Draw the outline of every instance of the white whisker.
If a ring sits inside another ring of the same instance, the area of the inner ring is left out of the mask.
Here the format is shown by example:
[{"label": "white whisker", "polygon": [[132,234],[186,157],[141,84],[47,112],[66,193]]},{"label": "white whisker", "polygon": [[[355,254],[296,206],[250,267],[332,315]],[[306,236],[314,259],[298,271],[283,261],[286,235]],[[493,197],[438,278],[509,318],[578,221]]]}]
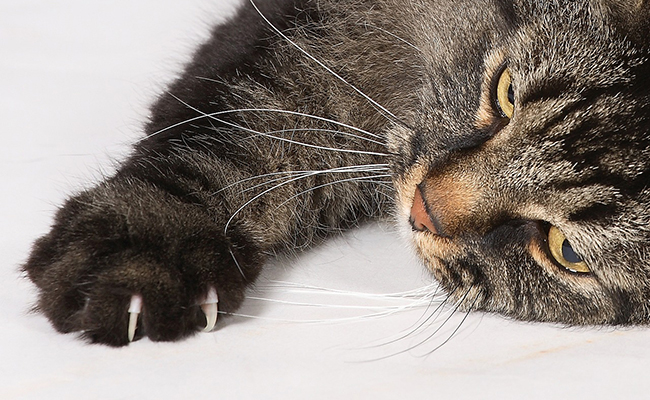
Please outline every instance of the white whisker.
[{"label": "white whisker", "polygon": [[[362,173],[360,172],[374,173],[383,172],[387,170],[386,168],[368,169],[370,168],[357,168],[361,166],[355,166],[351,167],[344,167],[322,170],[291,171],[285,174],[294,175],[287,178],[292,178],[294,177],[298,179],[319,175],[327,174],[346,173]],[[259,188],[284,179],[288,177],[281,177],[279,178],[271,179],[266,181],[246,188],[241,191],[242,193]],[[386,176],[388,175],[375,175],[371,177],[373,178]],[[367,176],[357,177],[363,179],[370,178]],[[245,180],[255,179],[253,178],[249,178]],[[271,175],[270,173],[265,175]]]},{"label": "white whisker", "polygon": [[[311,303],[291,301],[267,298],[251,296],[247,296],[247,299],[262,301],[281,304],[294,306],[309,307],[322,308],[345,309],[370,310],[374,310],[378,309],[383,310],[403,310],[406,306],[385,306],[363,305],[343,305],[320,303]],[[413,308],[409,304],[408,308]]]},{"label": "white whisker", "polygon": [[[339,309],[366,311],[371,312],[347,317],[312,319],[283,319],[239,313],[226,313],[230,315],[247,318],[269,320],[280,322],[311,324],[324,324],[358,322],[366,320],[382,318],[420,308],[429,307],[437,296],[431,289],[439,285],[433,284],[409,291],[395,293],[381,294],[364,293],[332,289],[281,281],[270,281],[280,286],[267,285],[267,288],[277,287],[284,288],[297,288],[301,290],[291,290],[287,294],[332,295],[341,296],[370,301],[370,304],[336,304],[313,302],[306,302],[286,300],[247,295],[247,301],[258,301],[267,302],[302,308],[309,307],[334,310]],[[256,292],[264,291],[264,287],[257,287]]]},{"label": "white whisker", "polygon": [[231,257],[244,280],[248,280],[241,267],[237,259],[232,250],[232,248],[228,248],[230,249],[228,250],[231,256]]},{"label": "white whisker", "polygon": [[335,77],[354,90],[374,106],[380,110],[380,112],[391,117],[392,121],[397,122],[408,127],[403,121],[383,106],[352,84],[347,81],[323,63],[290,39],[284,34],[274,25],[273,25],[259,9],[253,0],[249,0],[251,4],[264,21],[281,37],[306,56]]},{"label": "white whisker", "polygon": [[[217,194],[232,187],[242,184],[249,181],[267,177],[279,175],[296,175],[305,173],[307,171],[280,171],[276,172],[268,173],[241,179],[228,185],[227,185],[212,194]],[[265,184],[272,183],[283,178],[278,178],[274,179],[265,182]]]},{"label": "white whisker", "polygon": [[[378,294],[356,292],[310,285],[291,282],[286,281],[272,280],[270,285],[264,285],[272,288],[277,287],[293,289],[303,289],[301,290],[294,290],[293,293],[312,293],[315,291],[321,292],[325,294],[331,294],[339,296],[349,296],[357,298],[372,299],[399,298],[420,298],[427,295],[431,295],[432,289],[436,289],[440,286],[436,283],[435,283],[407,291],[394,293]],[[260,286],[260,289],[264,289],[264,286]]]},{"label": "white whisker", "polygon": [[285,129],[265,132],[265,133],[270,134],[288,133],[301,132],[322,132],[338,134],[359,139],[365,141],[383,146],[385,146],[384,143],[357,135],[337,130],[316,128],[293,128],[289,129]]},{"label": "white whisker", "polygon": [[422,51],[416,46],[404,39],[389,31],[374,25],[367,23],[369,22],[364,22],[363,25],[380,31],[393,37],[406,44],[410,47],[418,51],[418,53]]},{"label": "white whisker", "polygon": [[[358,132],[373,138],[381,140],[384,138],[383,137],[360,128],[331,119],[310,114],[287,110],[268,108],[241,108],[237,109],[222,110],[210,113],[199,112],[201,115],[176,123],[161,129],[146,136],[141,140],[144,140],[176,127],[206,118],[238,113],[257,112],[264,112],[285,114],[303,117],[329,123]],[[170,93],[168,94],[186,106],[187,106],[187,103],[182,101],[176,96]],[[217,128],[213,126],[213,130],[217,130]],[[374,142],[384,145],[382,142]],[[209,78],[201,78],[206,80]]]},{"label": "white whisker", "polygon": [[358,322],[364,320],[386,317],[400,311],[382,312],[367,314],[361,316],[326,319],[285,319],[259,316],[255,315],[239,313],[219,311],[220,314],[224,314],[232,316],[253,319],[265,320],[269,321],[291,323],[318,324],[332,324],[341,323]]},{"label": "white whisker", "polygon": [[[253,180],[278,175],[300,175],[314,173],[328,173],[333,171],[335,172],[339,170],[346,172],[384,171],[389,170],[389,164],[363,164],[361,165],[356,165],[324,170],[309,170],[287,171],[281,171],[258,175],[242,179],[230,184],[219,190],[215,194],[228,189],[234,186]],[[255,186],[258,187],[283,179],[284,178],[277,178]],[[248,190],[249,188],[243,190]]]},{"label": "white whisker", "polygon": [[360,128],[331,119],[323,117],[305,113],[294,111],[280,109],[264,108],[243,108],[241,109],[234,109],[211,114],[207,115],[246,112],[267,112],[285,114],[303,117],[320,121],[329,123],[355,131],[377,139],[383,139],[383,137]]},{"label": "white whisker", "polygon": [[[436,295],[439,285],[433,294],[422,299],[424,300],[428,300],[426,309],[420,318],[412,325],[408,328],[404,329],[400,335],[392,339],[383,341],[377,344],[365,346],[361,347],[366,349],[371,348],[384,347],[420,333],[424,329],[429,327],[442,313],[452,294],[447,294],[443,300],[438,302],[437,306],[429,314],[428,312],[436,299]],[[423,317],[428,314],[426,318]]]},{"label": "white whisker", "polygon": [[289,174],[292,176],[286,177],[281,177],[273,179],[268,180],[263,182],[246,188],[241,191],[241,193],[243,193],[256,189],[260,187],[263,187],[276,182],[286,179],[295,177],[296,178],[302,178],[312,176],[315,174],[308,172],[303,172],[301,173],[295,173]]},{"label": "white whisker", "polygon": [[[369,178],[365,176],[360,177],[356,177],[339,180],[334,181],[312,187],[308,189],[298,193],[288,198],[283,202],[278,205],[277,208],[281,207],[290,201],[302,195],[321,188],[341,183],[363,180]],[[389,174],[385,174],[383,175],[379,175],[373,176],[373,178],[388,177],[393,176]]]},{"label": "white whisker", "polygon": [[258,194],[252,198],[247,201],[234,212],[229,219],[226,224],[224,229],[224,233],[226,233],[228,229],[230,224],[235,217],[240,212],[246,207],[253,202],[264,195],[272,191],[289,183],[311,176],[317,175],[319,173],[315,173],[311,174],[308,174],[301,176],[289,179],[274,186]]},{"label": "white whisker", "polygon": [[[344,173],[357,172],[355,169],[361,169],[360,172],[375,172],[370,169],[366,168],[368,166],[363,165],[359,166],[340,167],[327,170],[307,171],[296,177],[292,177],[268,189],[263,191],[247,201],[233,213],[227,222],[224,229],[224,233],[226,233],[234,217],[246,207],[250,204],[264,195],[272,191],[289,183],[297,181],[309,177],[329,173],[337,173],[346,172]],[[270,180],[261,184],[255,185],[255,187],[258,187],[281,180],[282,178]],[[392,175],[377,175],[372,177],[359,177],[362,178],[375,178],[385,176],[389,177]],[[377,169],[380,170],[385,170],[384,166]],[[241,191],[244,192],[249,190],[252,188],[248,188]],[[277,173],[267,174],[268,175],[273,175]],[[247,178],[246,180],[254,179],[252,178]],[[282,204],[286,204],[285,200]]]},{"label": "white whisker", "polygon": [[336,172],[342,168],[355,168],[353,167],[343,167],[330,170],[324,170],[311,172],[300,176],[289,179],[274,186],[258,194],[252,198],[247,201],[234,212],[229,219],[226,224],[224,229],[224,233],[226,233],[230,224],[236,215],[243,210],[243,209],[254,201],[266,194],[274,190],[287,184],[307,177],[314,176],[325,173]]},{"label": "white whisker", "polygon": [[192,106],[175,96],[170,94],[172,96],[177,100],[190,109],[199,113],[204,117],[209,118],[226,125],[261,136],[306,147],[322,150],[339,152],[386,157],[390,154],[367,151],[334,148],[323,146],[315,145],[275,136],[248,128],[241,125],[226,121],[215,117],[214,114],[207,114]]},{"label": "white whisker", "polygon": [[273,302],[286,305],[304,307],[313,307],[333,309],[370,310],[378,310],[378,311],[349,317],[314,319],[282,319],[238,313],[234,313],[222,312],[230,315],[248,318],[270,320],[284,322],[312,324],[321,324],[340,323],[359,322],[365,320],[382,318],[406,311],[425,306],[422,302],[418,302],[399,306],[360,306],[330,305],[314,303],[306,303],[286,301],[273,299],[257,298],[246,297],[252,300]]},{"label": "white whisker", "polygon": [[[374,181],[374,178],[390,177],[393,175],[385,174],[376,174],[371,176],[363,176],[351,178],[343,180],[339,180],[311,188],[297,194],[289,198],[283,203],[278,206],[278,208],[294,198],[313,190],[330,185],[350,181],[356,181],[381,184],[386,182]],[[297,178],[302,178],[331,173],[352,173],[347,171],[338,171],[324,170],[322,171],[306,172],[298,174]],[[241,194],[270,184],[286,178],[284,177],[272,179],[264,182],[247,188],[242,190]],[[363,172],[371,173],[374,171],[359,171],[356,173]]]}]

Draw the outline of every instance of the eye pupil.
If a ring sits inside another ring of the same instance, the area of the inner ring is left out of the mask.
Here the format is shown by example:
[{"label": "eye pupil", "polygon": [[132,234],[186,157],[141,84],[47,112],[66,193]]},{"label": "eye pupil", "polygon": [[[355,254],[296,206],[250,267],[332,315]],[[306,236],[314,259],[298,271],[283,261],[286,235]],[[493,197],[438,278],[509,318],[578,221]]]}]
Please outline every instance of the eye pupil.
[{"label": "eye pupil", "polygon": [[508,96],[508,101],[513,105],[515,104],[515,100],[514,91],[512,84],[511,83],[508,87],[507,98]]},{"label": "eye pupil", "polygon": [[565,239],[562,244],[562,256],[563,256],[565,260],[571,263],[579,263],[583,261],[581,257],[575,252],[569,242]]},{"label": "eye pupil", "polygon": [[572,272],[579,273],[589,273],[590,269],[584,261],[574,250],[570,243],[564,235],[557,227],[551,225],[548,232],[548,243],[550,252],[553,260],[559,265]]}]

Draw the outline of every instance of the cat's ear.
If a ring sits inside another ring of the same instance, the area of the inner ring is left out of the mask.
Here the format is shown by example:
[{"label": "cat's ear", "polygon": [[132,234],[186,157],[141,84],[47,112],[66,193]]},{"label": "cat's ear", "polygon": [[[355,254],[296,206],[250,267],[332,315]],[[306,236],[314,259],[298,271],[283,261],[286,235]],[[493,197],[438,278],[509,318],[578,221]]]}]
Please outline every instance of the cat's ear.
[{"label": "cat's ear", "polygon": [[605,20],[609,20],[616,29],[623,33],[630,39],[636,42],[643,47],[650,47],[650,10],[650,0],[594,0],[593,3],[597,12],[604,14]]}]

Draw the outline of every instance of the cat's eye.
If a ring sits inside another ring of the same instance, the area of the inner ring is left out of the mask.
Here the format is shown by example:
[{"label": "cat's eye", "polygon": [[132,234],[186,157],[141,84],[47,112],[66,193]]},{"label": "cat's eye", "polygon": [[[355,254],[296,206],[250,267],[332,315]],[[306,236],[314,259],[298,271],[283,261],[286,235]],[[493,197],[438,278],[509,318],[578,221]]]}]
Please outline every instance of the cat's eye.
[{"label": "cat's eye", "polygon": [[556,262],[563,267],[573,272],[580,273],[588,273],[590,271],[583,259],[573,248],[565,236],[559,229],[554,226],[551,226],[548,233],[548,240],[550,253]]},{"label": "cat's eye", "polygon": [[515,103],[514,90],[512,85],[511,76],[508,68],[506,67],[501,71],[496,84],[496,104],[502,114],[506,117],[510,119],[514,112]]}]

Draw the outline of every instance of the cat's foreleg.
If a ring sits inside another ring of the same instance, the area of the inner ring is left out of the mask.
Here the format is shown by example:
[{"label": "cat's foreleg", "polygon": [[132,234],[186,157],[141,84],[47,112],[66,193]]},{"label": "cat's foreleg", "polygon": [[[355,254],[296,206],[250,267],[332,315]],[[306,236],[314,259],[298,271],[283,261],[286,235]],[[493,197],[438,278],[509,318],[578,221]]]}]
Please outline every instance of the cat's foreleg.
[{"label": "cat's foreleg", "polygon": [[257,278],[268,254],[306,247],[315,241],[377,212],[379,195],[372,179],[386,172],[373,156],[362,154],[324,156],[311,147],[301,147],[282,158],[268,148],[266,139],[244,142],[250,147],[236,155],[232,146],[211,140],[193,137],[163,151],[140,148],[112,178],[68,200],[58,213],[50,233],[37,241],[24,269],[40,289],[38,307],[60,332],[80,331],[93,342],[122,345],[145,334],[153,340],[175,340],[199,331],[213,329],[217,314],[235,311],[243,300],[246,288]]},{"label": "cat's foreleg", "polygon": [[[243,300],[245,288],[257,277],[264,262],[271,239],[257,233],[267,221],[255,221],[255,215],[273,212],[258,204],[232,218],[238,202],[210,188],[201,188],[198,179],[210,184],[208,177],[193,174],[192,163],[187,162],[184,171],[167,171],[157,176],[142,171],[128,175],[121,173],[96,187],[72,198],[59,210],[50,233],[37,241],[24,269],[38,287],[40,294],[38,308],[46,314],[56,328],[63,332],[80,331],[92,341],[122,346],[135,337],[146,335],[155,340],[174,340],[203,329],[212,329],[216,319],[216,305],[222,313],[235,310]],[[159,164],[153,170],[163,169]]]}]

